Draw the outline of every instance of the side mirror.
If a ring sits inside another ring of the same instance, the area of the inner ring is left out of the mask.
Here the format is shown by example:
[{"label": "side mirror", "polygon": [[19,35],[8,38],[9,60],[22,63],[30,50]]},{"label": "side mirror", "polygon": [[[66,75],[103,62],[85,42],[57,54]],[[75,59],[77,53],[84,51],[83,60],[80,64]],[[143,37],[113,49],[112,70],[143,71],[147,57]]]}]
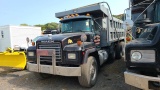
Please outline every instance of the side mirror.
[{"label": "side mirror", "polygon": [[86,34],[82,34],[80,38],[82,39],[80,40],[84,42],[88,39],[87,38]]},{"label": "side mirror", "polygon": [[131,19],[131,8],[130,8],[126,9],[125,17],[127,19],[125,20],[130,19]]},{"label": "side mirror", "polygon": [[29,37],[26,38],[27,43],[29,43]]},{"label": "side mirror", "polygon": [[128,30],[132,28],[133,26],[133,21],[129,19],[128,19],[124,21],[123,24],[123,28],[126,30]]},{"label": "side mirror", "polygon": [[57,34],[61,33],[60,32],[60,30],[57,30]]}]

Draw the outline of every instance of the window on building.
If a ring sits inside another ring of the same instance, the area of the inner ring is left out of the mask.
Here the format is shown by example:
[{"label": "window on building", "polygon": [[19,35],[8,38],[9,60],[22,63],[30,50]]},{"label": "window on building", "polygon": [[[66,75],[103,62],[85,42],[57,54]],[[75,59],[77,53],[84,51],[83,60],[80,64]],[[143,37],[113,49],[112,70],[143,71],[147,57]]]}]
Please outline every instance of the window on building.
[{"label": "window on building", "polygon": [[4,33],[5,32],[1,31],[1,38],[4,38]]},{"label": "window on building", "polygon": [[113,27],[112,22],[112,20],[110,20],[110,26]]}]

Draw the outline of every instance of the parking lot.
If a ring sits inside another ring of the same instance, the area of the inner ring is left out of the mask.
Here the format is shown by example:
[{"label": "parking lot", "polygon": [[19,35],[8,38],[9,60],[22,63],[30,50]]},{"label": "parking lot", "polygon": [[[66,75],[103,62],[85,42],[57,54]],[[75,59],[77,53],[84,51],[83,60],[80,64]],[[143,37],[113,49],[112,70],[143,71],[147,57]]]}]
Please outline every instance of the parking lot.
[{"label": "parking lot", "polygon": [[102,66],[100,70],[98,75],[98,79],[96,85],[92,88],[84,88],[79,85],[77,77],[67,77],[57,76],[53,76],[50,78],[42,80],[43,79],[38,79],[33,73],[26,70],[19,70],[7,68],[0,68],[0,84],[1,90],[34,90],[32,89],[41,90],[76,90],[99,90],[129,90],[129,85],[125,84],[124,81],[123,73],[125,70],[125,65],[123,61],[123,59],[119,60],[117,60],[113,63],[107,63]]}]

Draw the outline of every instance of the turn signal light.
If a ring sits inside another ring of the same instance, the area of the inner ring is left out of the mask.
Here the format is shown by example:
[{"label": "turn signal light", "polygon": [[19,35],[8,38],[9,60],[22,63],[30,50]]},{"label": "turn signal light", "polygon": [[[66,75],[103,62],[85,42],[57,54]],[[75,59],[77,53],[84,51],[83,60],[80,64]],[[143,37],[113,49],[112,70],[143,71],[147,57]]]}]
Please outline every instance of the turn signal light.
[{"label": "turn signal light", "polygon": [[131,41],[131,38],[130,37],[126,37],[126,39],[127,41]]},{"label": "turn signal light", "polygon": [[82,41],[78,40],[77,43],[78,46],[81,46],[82,45]]},{"label": "turn signal light", "polygon": [[32,42],[32,46],[35,46],[35,42]]}]

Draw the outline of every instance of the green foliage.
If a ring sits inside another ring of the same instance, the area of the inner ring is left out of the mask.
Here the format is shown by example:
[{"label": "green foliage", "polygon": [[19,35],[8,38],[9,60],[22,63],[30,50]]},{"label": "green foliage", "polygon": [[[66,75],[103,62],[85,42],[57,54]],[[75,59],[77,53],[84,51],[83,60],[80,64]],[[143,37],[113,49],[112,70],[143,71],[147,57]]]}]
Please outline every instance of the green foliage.
[{"label": "green foliage", "polygon": [[115,17],[121,20],[124,20],[124,14],[120,14],[118,15],[113,15],[113,17]]},{"label": "green foliage", "polygon": [[42,30],[57,30],[58,28],[58,23],[52,22],[50,23],[45,24],[43,25],[39,24],[37,25],[33,25],[36,26],[41,27]]},{"label": "green foliage", "polygon": [[20,24],[20,26],[30,26],[28,24],[22,23],[24,24]]},{"label": "green foliage", "polygon": [[33,26],[41,27],[41,30],[46,30],[46,29],[45,25],[37,24],[39,25],[35,25]]},{"label": "green foliage", "polygon": [[46,30],[51,30],[58,29],[58,24],[54,22],[49,23],[45,24],[46,28]]}]

